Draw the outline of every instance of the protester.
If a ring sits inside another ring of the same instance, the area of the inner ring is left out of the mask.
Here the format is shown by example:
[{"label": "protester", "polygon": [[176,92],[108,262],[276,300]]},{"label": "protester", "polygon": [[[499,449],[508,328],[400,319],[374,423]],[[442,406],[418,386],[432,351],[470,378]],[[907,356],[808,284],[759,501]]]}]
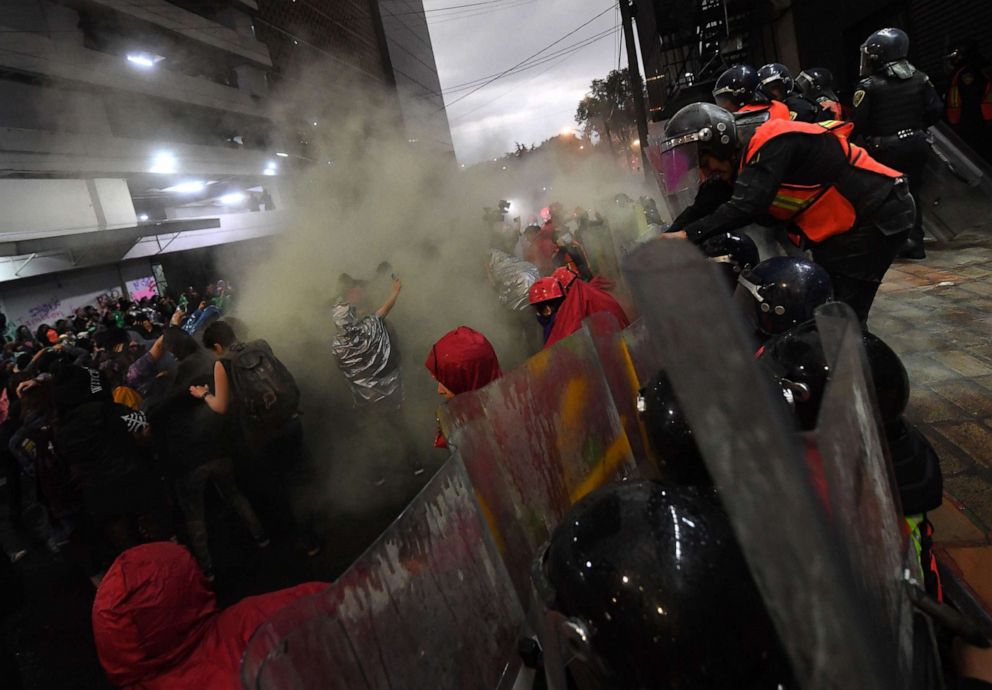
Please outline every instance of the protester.
[{"label": "protester", "polygon": [[540,279],[531,288],[530,301],[537,314],[537,319],[544,329],[545,337],[544,348],[550,347],[580,329],[583,321],[593,313],[606,312],[614,316],[621,328],[625,328],[630,322],[622,307],[614,298],[602,290],[579,279],[566,269],[558,269],[555,276]]},{"label": "protester", "polygon": [[239,672],[242,655],[255,630],[276,612],[302,598],[314,595],[326,588],[326,584],[313,582],[246,599],[222,611],[192,556],[183,547],[167,542],[157,542],[128,549],[116,559],[98,588],[92,611],[93,634],[99,659],[109,679],[125,690],[173,690],[178,688],[221,690],[238,690],[242,687]]},{"label": "protester", "polygon": [[[433,345],[425,363],[427,369],[438,383],[437,391],[445,400],[449,400],[457,395],[478,389],[488,384],[502,375],[497,355],[491,344],[484,335],[466,326],[461,326],[447,333]],[[435,442],[435,447],[446,448],[447,443],[439,429]]]},{"label": "protester", "polygon": [[[309,493],[313,486],[314,465],[303,439],[303,429],[299,416],[299,390],[290,372],[275,356],[267,342],[260,340],[246,343],[238,341],[230,325],[221,319],[212,323],[203,334],[204,346],[213,351],[218,358],[213,368],[212,386],[191,384],[188,389],[193,397],[203,401],[210,410],[219,415],[232,415],[245,461],[243,471],[247,490],[254,505],[260,509],[267,521],[292,532],[309,557],[320,553],[320,541],[316,532],[313,499]],[[255,532],[256,543],[261,546],[266,539]]]},{"label": "protester", "polygon": [[193,338],[180,329],[171,327],[160,340],[163,350],[176,358],[178,365],[165,392],[149,403],[148,416],[167,474],[174,478],[177,499],[186,521],[186,528],[191,548],[209,581],[214,579],[214,568],[209,549],[206,519],[205,492],[211,485],[244,523],[257,546],[263,548],[270,544],[261,523],[250,503],[238,487],[235,479],[233,433],[227,416],[217,414],[190,393],[190,387],[207,386],[213,382],[215,361]]}]

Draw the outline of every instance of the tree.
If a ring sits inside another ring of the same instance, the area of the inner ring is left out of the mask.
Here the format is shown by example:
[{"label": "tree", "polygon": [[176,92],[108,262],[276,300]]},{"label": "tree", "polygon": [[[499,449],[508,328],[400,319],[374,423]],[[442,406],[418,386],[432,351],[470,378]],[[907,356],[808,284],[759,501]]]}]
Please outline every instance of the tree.
[{"label": "tree", "polygon": [[611,71],[605,79],[596,79],[592,81],[589,94],[579,102],[574,120],[583,128],[586,139],[595,133],[601,141],[606,143],[615,156],[619,147],[630,150],[631,144],[637,137],[634,102],[627,69]]}]

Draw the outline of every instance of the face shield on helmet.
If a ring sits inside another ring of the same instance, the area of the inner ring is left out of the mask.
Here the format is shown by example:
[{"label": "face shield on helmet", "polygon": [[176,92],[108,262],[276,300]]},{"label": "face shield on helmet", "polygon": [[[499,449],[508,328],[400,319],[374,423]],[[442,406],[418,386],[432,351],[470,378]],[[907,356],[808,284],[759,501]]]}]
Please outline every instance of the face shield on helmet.
[{"label": "face shield on helmet", "polygon": [[867,43],[861,46],[860,55],[859,72],[859,76],[863,78],[871,75],[874,70],[876,58],[869,51]]},{"label": "face shield on helmet", "polygon": [[693,204],[700,186],[699,149],[694,135],[684,135],[663,142],[660,158],[660,176],[661,190],[664,195],[665,201],[673,218]]}]

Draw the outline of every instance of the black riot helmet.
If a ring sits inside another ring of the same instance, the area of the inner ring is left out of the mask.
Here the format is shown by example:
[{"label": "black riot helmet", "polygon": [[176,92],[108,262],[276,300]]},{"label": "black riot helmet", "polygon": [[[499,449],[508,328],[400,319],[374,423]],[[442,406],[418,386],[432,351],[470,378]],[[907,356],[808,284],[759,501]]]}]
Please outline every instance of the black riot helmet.
[{"label": "black riot helmet", "polygon": [[756,245],[752,239],[745,234],[731,233],[723,233],[708,238],[699,245],[700,250],[711,260],[718,264],[733,290],[737,283],[739,275],[745,270],[756,266],[759,262],[759,253]]},{"label": "black riot helmet", "polygon": [[[776,379],[795,414],[799,427],[804,430],[815,429],[822,400],[830,374],[829,367],[815,320],[811,320],[767,341],[759,354],[759,361]],[[872,378],[881,419],[887,428],[899,422],[907,406],[910,391],[908,376],[900,359],[885,342],[873,334],[864,333],[863,341]]]},{"label": "black riot helmet", "polygon": [[804,70],[797,76],[795,82],[797,87],[805,98],[813,100],[822,95],[833,96],[833,92],[834,86],[832,73],[828,69],[821,67],[812,67]]},{"label": "black riot helmet", "polygon": [[702,180],[701,165],[708,156],[721,161],[735,161],[738,153],[738,144],[734,116],[726,110],[710,103],[694,103],[680,109],[665,125],[664,139],[650,141],[649,155],[670,212],[675,217],[694,202]]},{"label": "black riot helmet", "polygon": [[711,486],[712,480],[706,468],[692,432],[670,381],[664,371],[659,371],[638,394],[637,407],[651,447],[661,464],[662,476],[669,482],[686,485]]},{"label": "black riot helmet", "polygon": [[737,64],[726,70],[717,80],[712,93],[715,103],[730,112],[734,112],[746,104],[767,101],[759,91],[760,81],[757,70],[752,66],[744,64]]},{"label": "black riot helmet", "polygon": [[534,586],[545,605],[550,639],[542,639],[546,651],[552,643],[562,650],[575,685],[582,690],[653,690],[672,688],[719,690],[771,690],[794,685],[782,647],[731,528],[730,521],[713,490],[647,481],[617,483],[598,489],[581,500],[566,514],[534,568]]},{"label": "black riot helmet", "polygon": [[757,331],[766,336],[782,333],[799,324],[812,319],[816,308],[833,299],[832,283],[829,276],[823,268],[807,260],[790,257],[771,257],[740,274],[734,298],[742,309],[745,317]]},{"label": "black riot helmet", "polygon": [[873,334],[865,333],[864,344],[872,375],[881,418],[886,425],[896,422],[904,413],[908,404],[910,393],[910,384],[908,374],[901,360],[888,344]]},{"label": "black riot helmet", "polygon": [[759,88],[767,97],[782,101],[794,91],[794,81],[791,73],[786,66],[780,63],[769,63],[758,69]]},{"label": "black riot helmet", "polygon": [[860,47],[861,58],[860,67],[860,73],[862,77],[866,77],[890,63],[895,61],[904,60],[908,57],[909,45],[909,38],[905,32],[896,28],[885,28],[870,35]]}]

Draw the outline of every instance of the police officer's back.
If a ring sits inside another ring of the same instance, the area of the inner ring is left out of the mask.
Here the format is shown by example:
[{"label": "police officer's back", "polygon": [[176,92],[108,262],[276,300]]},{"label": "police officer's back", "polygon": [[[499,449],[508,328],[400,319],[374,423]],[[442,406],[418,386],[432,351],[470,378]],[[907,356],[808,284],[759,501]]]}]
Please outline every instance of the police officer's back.
[{"label": "police officer's back", "polygon": [[863,77],[852,99],[855,133],[862,136],[871,155],[879,161],[906,174],[909,179],[911,193],[917,201],[917,216],[903,255],[909,258],[924,258],[922,225],[918,194],[927,159],[929,146],[925,129],[939,121],[942,111],[941,101],[928,76],[907,61],[909,37],[899,29],[889,28],[874,32],[861,47],[861,73]]}]

